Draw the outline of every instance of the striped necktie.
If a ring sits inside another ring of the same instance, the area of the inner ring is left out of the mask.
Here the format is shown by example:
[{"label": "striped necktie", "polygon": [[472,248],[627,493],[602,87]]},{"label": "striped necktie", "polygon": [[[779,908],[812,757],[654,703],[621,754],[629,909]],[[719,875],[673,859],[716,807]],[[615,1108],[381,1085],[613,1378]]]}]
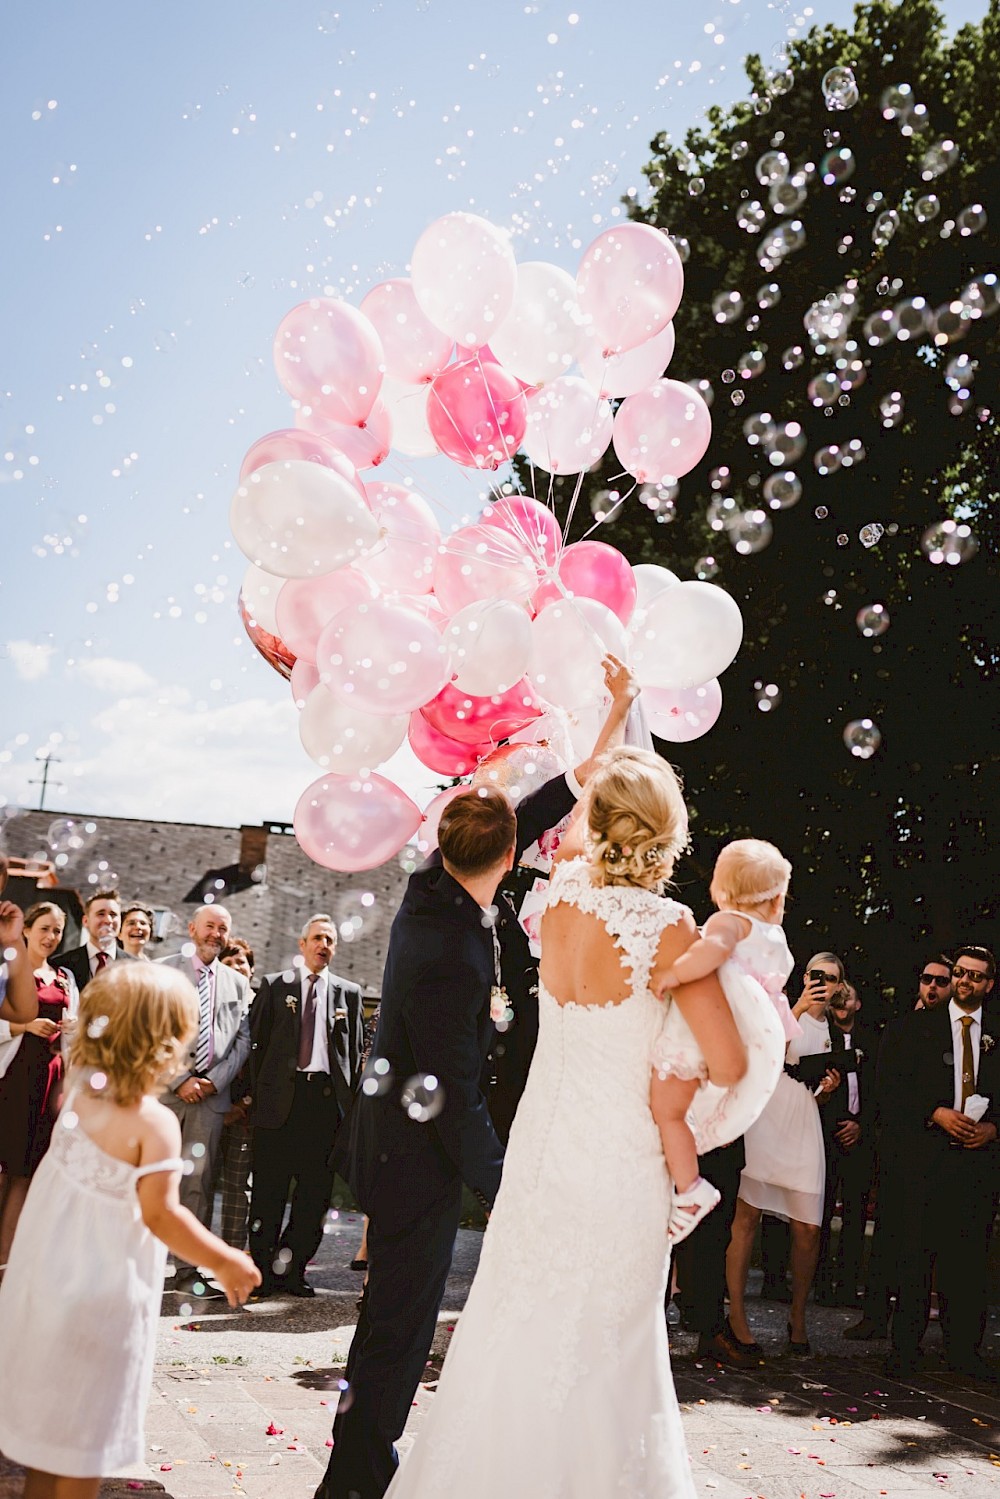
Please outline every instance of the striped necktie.
[{"label": "striped necktie", "polygon": [[198,976],[199,1024],[195,1051],[194,1070],[197,1074],[204,1074],[207,1070],[212,1054],[212,998],[211,975],[209,968],[202,966]]}]

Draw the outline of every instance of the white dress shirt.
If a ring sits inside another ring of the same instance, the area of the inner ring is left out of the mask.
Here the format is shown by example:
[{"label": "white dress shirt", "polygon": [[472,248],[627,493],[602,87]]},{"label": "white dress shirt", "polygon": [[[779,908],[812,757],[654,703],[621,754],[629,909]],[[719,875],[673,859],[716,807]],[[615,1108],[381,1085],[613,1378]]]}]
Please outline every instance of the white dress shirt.
[{"label": "white dress shirt", "polygon": [[963,1028],[961,1021],[963,1016],[970,1014],[973,1022],[971,1029],[974,1076],[978,1080],[980,1052],[980,1039],[982,1031],[982,1006],[973,1011],[964,1011],[951,999],[948,1006],[953,1041],[954,1109],[958,1111],[962,1110],[962,1076]]},{"label": "white dress shirt", "polygon": [[[308,1066],[300,1071],[331,1073],[328,1048],[327,1023],[328,970],[323,968],[317,976],[315,991],[315,1020],[312,1052]],[[300,985],[300,1003],[303,1015],[310,982],[312,976],[307,969],[303,969]]]}]

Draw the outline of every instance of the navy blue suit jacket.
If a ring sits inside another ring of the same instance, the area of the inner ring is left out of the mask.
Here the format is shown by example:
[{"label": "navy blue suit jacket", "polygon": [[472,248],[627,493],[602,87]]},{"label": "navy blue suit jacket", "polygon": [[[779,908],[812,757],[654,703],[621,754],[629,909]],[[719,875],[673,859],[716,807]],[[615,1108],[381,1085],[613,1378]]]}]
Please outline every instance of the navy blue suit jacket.
[{"label": "navy blue suit jacket", "polygon": [[[338,1162],[363,1209],[385,1233],[396,1233],[437,1205],[447,1208],[463,1180],[484,1203],[491,1204],[499,1187],[504,1152],[493,1127],[481,1087],[483,1066],[495,1033],[488,1006],[495,973],[492,931],[477,903],[445,870],[437,853],[412,875],[392,926],[383,980],[379,1022],[364,1082],[352,1110],[346,1159]],[[572,808],[574,797],[562,775],[542,786],[517,808],[517,856]],[[399,1101],[403,1085],[416,1074],[435,1075],[443,1093],[443,1107],[433,1119],[423,1124],[409,1117]],[[380,1077],[374,1066],[381,1059],[389,1064],[389,1086],[370,1092]]]}]

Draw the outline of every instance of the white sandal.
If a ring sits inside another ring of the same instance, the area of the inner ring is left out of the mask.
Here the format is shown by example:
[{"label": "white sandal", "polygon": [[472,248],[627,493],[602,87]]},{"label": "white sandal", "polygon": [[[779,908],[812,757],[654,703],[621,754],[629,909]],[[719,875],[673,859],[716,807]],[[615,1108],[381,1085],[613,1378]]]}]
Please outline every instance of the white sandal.
[{"label": "white sandal", "polygon": [[700,1175],[687,1192],[674,1192],[667,1227],[668,1238],[672,1246],[676,1246],[694,1230],[697,1226],[721,1201],[721,1194],[718,1189]]}]

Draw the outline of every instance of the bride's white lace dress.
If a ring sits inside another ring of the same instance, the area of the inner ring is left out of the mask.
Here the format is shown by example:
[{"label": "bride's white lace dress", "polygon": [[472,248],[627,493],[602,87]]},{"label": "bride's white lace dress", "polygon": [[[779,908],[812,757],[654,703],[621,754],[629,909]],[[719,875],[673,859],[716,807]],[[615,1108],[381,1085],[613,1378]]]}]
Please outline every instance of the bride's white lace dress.
[{"label": "bride's white lace dress", "polygon": [[637,888],[593,887],[587,862],[576,858],[555,867],[547,903],[568,902],[602,919],[631,971],[631,990],[624,1002],[598,1006],[562,1005],[540,985],[538,1045],[506,1153],[503,1181],[484,1240],[479,1269],[451,1345],[429,1416],[388,1491],[389,1499],[691,1499],[694,1491],[669,1363],[664,1307],[668,1260],[666,1229],[671,1189],[649,1101],[652,1050],[664,1021],[665,1008],[649,991],[649,978],[660,936],[686,908]]}]

